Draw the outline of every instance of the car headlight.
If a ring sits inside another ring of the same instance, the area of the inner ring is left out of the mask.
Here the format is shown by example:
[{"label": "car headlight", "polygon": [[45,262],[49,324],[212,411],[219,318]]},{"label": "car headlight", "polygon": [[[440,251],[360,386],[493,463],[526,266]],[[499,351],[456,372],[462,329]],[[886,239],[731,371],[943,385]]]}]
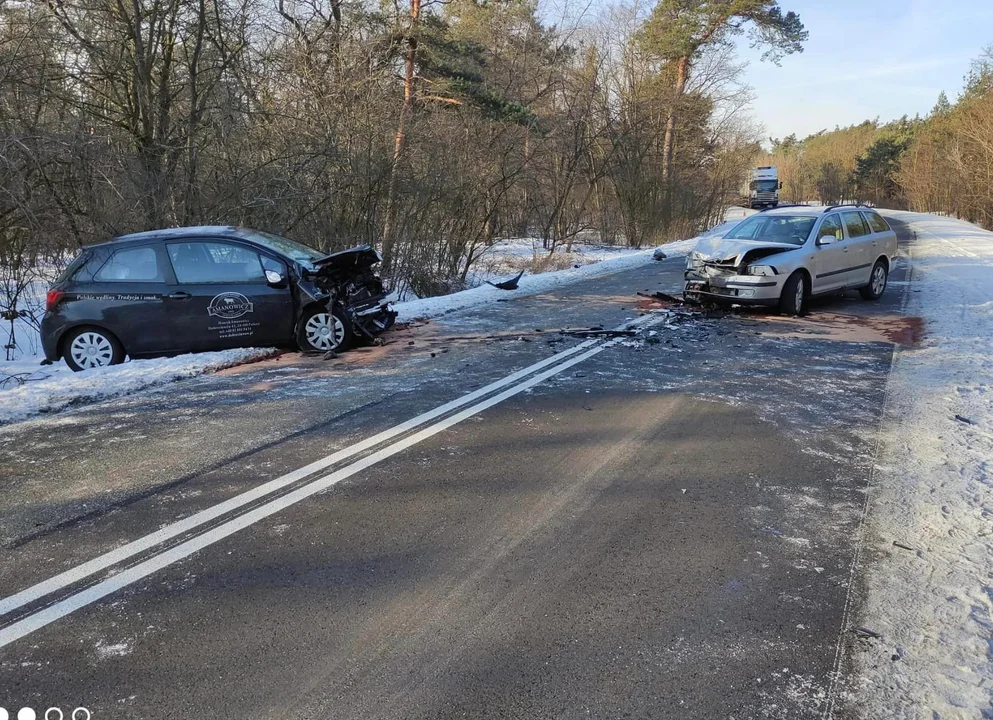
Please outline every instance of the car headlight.
[{"label": "car headlight", "polygon": [[703,264],[705,256],[704,254],[696,251],[692,251],[688,256],[687,261],[687,267],[691,268],[698,267]]},{"label": "car headlight", "polygon": [[770,266],[756,265],[751,265],[747,267],[747,274],[759,276],[772,276],[778,274],[774,267]]}]

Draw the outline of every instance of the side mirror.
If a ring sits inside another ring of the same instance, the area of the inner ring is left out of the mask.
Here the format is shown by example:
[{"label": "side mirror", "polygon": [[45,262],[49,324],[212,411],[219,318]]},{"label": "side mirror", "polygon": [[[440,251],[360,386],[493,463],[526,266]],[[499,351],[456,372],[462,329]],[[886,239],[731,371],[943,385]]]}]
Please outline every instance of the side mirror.
[{"label": "side mirror", "polygon": [[265,273],[266,280],[269,285],[273,287],[280,288],[285,286],[285,278],[279,272],[272,270],[266,270]]},{"label": "side mirror", "polygon": [[818,238],[816,242],[817,246],[824,246],[828,245],[833,244],[836,240],[835,236],[831,235],[825,235]]},{"label": "side mirror", "polygon": [[783,188],[783,183],[781,180],[778,185],[778,187],[781,191]]}]

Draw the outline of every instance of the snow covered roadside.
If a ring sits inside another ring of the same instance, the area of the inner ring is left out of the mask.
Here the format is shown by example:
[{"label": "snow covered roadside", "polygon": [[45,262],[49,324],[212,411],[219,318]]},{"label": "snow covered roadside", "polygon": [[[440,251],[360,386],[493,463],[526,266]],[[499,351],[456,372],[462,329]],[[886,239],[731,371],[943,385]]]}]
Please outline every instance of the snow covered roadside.
[{"label": "snow covered roadside", "polygon": [[14,374],[26,376],[22,383],[8,382],[5,389],[0,389],[0,425],[16,422],[40,414],[59,411],[71,406],[127,395],[150,387],[241,364],[258,360],[278,354],[278,350],[249,348],[181,355],[177,357],[130,361],[119,365],[74,373],[62,363],[40,367],[38,357],[30,357],[20,361],[0,364],[0,377]]},{"label": "snow covered roadside", "polygon": [[[149,387],[264,358],[276,354],[275,350],[254,348],[184,355],[172,358],[132,361],[117,366],[73,373],[62,363],[41,367],[40,341],[35,330],[25,325],[17,328],[25,353],[17,360],[0,363],[0,426],[40,414],[54,412],[73,406],[133,393]],[[524,275],[517,291],[502,291],[487,284],[457,293],[396,304],[401,320],[437,317],[458,310],[489,304],[497,301],[543,293],[572,283],[653,263],[654,248],[643,250],[624,248],[582,248],[583,261],[589,263],[578,268]],[[509,242],[506,247],[496,247],[493,259],[498,263],[512,257],[534,256],[535,250],[520,243]],[[669,257],[684,256],[694,248],[699,237],[662,246]],[[704,235],[728,229],[731,225],[722,225]]]},{"label": "snow covered roadside", "polygon": [[561,243],[551,255],[538,238],[511,238],[498,241],[483,251],[473,264],[467,276],[467,288],[474,288],[484,284],[488,281],[495,282],[511,277],[523,270],[529,275],[558,271],[630,255],[640,252],[627,247],[593,244],[577,241],[570,246]]},{"label": "snow covered roadside", "polygon": [[[525,274],[520,281],[519,288],[513,291],[503,291],[489,285],[484,285],[448,295],[426,298],[400,303],[396,306],[401,321],[438,317],[459,310],[493,303],[498,301],[544,293],[560,287],[599,276],[620,272],[654,262],[653,255],[655,248],[644,250],[632,250],[616,253],[611,257],[576,268],[541,273],[535,275]],[[660,246],[668,257],[685,256],[695,247],[699,237]]]},{"label": "snow covered roadside", "polygon": [[936,718],[989,718],[993,691],[993,664],[990,641],[993,630],[993,344],[993,235],[963,221],[915,213],[885,212],[887,216],[909,224],[917,239],[910,249],[911,273],[904,313],[925,320],[925,338],[921,346],[897,351],[887,392],[877,465],[870,486],[861,574],[866,603],[849,627],[866,627],[883,637],[860,642],[854,656],[855,682],[849,701],[863,717]]}]

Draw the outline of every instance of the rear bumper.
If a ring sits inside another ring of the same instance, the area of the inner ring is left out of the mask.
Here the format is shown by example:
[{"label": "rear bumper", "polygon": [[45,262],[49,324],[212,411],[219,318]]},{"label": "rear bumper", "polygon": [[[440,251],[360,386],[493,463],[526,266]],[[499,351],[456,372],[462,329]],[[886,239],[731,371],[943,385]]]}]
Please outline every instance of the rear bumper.
[{"label": "rear bumper", "polygon": [[42,348],[46,359],[50,361],[54,362],[60,359],[60,354],[58,350],[59,341],[64,331],[64,323],[57,318],[46,313],[42,320],[40,328],[40,332]]},{"label": "rear bumper", "polygon": [[708,276],[688,269],[684,274],[685,283],[683,295],[689,299],[703,300],[721,303],[773,306],[779,303],[785,277],[779,276],[727,275]]}]

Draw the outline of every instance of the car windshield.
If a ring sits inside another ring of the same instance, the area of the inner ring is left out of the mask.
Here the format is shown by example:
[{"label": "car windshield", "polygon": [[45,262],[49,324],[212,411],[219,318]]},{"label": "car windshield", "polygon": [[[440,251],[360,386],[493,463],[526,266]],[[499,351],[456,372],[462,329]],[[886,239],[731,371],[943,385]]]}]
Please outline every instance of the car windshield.
[{"label": "car windshield", "polygon": [[325,254],[305,245],[278,235],[253,230],[247,234],[249,239],[307,266],[312,266],[315,261],[325,256]]},{"label": "car windshield", "polygon": [[778,180],[761,180],[751,182],[751,189],[758,192],[772,192],[778,189]]},{"label": "car windshield", "polygon": [[757,240],[797,245],[803,245],[807,239],[815,222],[816,218],[808,216],[772,215],[760,214],[746,219],[725,236],[726,239]]}]

